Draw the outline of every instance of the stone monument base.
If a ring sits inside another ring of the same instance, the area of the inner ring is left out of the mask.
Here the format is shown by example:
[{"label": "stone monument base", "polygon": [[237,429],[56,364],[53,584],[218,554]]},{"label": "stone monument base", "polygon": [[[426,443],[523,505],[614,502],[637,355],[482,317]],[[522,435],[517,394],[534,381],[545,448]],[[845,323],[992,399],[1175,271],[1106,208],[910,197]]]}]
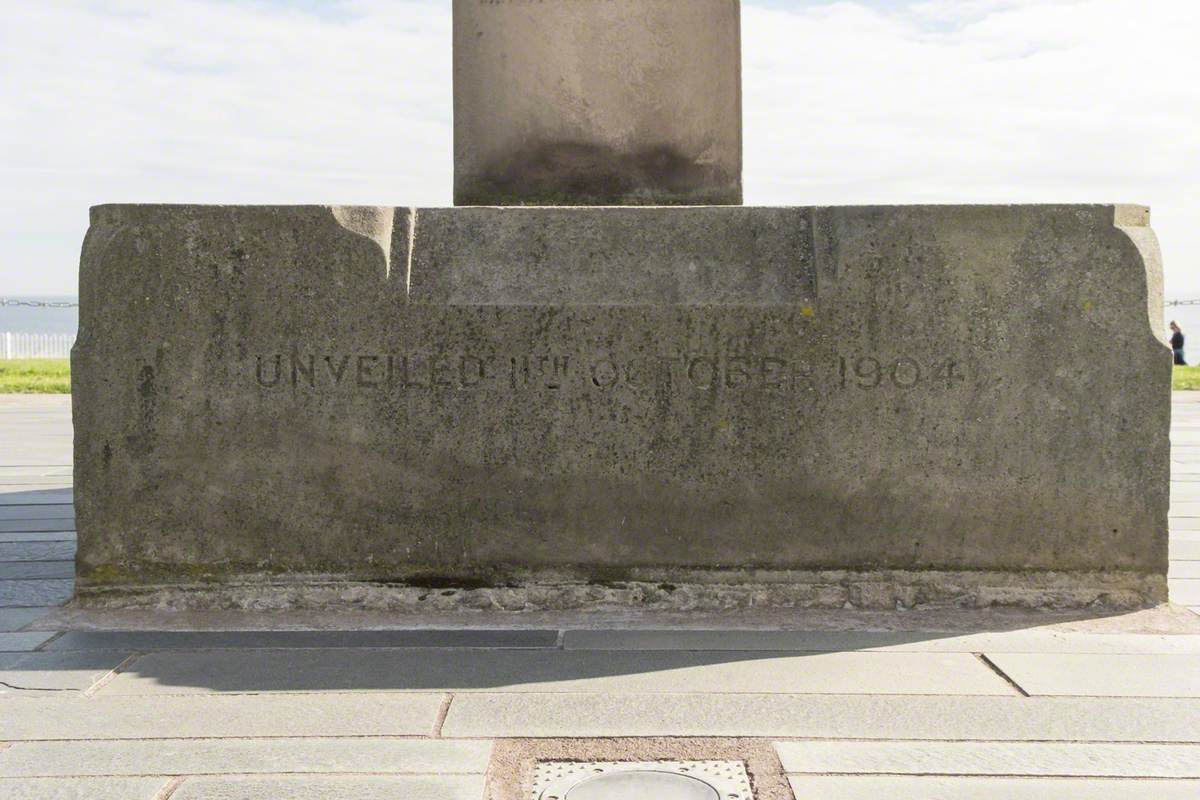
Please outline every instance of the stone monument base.
[{"label": "stone monument base", "polygon": [[1164,578],[1133,573],[1036,573],[905,571],[865,573],[843,571],[756,573],[741,571],[700,574],[677,570],[660,573],[657,580],[598,581],[512,582],[507,585],[464,585],[461,581],[422,585],[346,581],[328,575],[242,576],[227,581],[152,585],[84,586],[76,596],[76,606],[123,609],[276,611],[293,610],[332,611],[381,611],[409,615],[494,611],[515,612],[595,610],[696,611],[715,612],[763,609],[845,609],[872,610],[1021,608],[1026,609],[1134,609],[1165,602],[1168,593]]},{"label": "stone monument base", "polygon": [[81,319],[73,363],[79,591],[98,601],[193,586],[194,597],[251,597],[259,586],[369,597],[385,592],[397,603],[556,607],[587,602],[892,606],[934,602],[1132,605],[1166,598],[1171,353],[1161,341],[1161,267],[1146,209],[1128,206],[788,208],[403,208],[102,206],[95,209],[81,264]]}]

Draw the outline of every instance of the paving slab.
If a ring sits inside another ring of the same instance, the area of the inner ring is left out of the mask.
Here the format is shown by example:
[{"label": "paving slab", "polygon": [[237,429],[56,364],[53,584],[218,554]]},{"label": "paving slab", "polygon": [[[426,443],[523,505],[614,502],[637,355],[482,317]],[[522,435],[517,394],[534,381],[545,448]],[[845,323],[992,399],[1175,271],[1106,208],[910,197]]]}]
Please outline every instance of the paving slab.
[{"label": "paving slab", "polygon": [[445,696],[440,694],[395,694],[227,695],[158,696],[152,699],[96,696],[88,698],[72,693],[34,695],[11,693],[0,697],[0,727],[6,740],[202,738],[401,736],[429,736],[433,731]]},{"label": "paving slab", "polygon": [[51,650],[124,649],[147,651],[264,648],[401,648],[406,647],[433,648],[556,648],[558,630],[518,629],[405,629],[397,630],[331,631],[327,630],[257,631],[69,631],[52,644]]},{"label": "paving slab", "polygon": [[1176,744],[1169,745],[1041,742],[908,742],[807,741],[777,743],[777,750],[786,773],[966,775],[1200,778],[1200,746]]},{"label": "paving slab", "polygon": [[[75,653],[48,653],[44,652],[0,654],[0,683],[12,690],[43,691],[83,691],[88,689],[132,655],[128,652],[90,651]],[[10,702],[11,694],[4,702]]]},{"label": "paving slab", "polygon": [[19,466],[7,465],[0,465],[0,482],[8,483],[15,482],[11,479],[38,478],[72,478],[74,469],[70,466],[70,458],[57,464],[23,465]]},{"label": "paving slab", "polygon": [[171,800],[278,800],[413,800],[480,800],[483,796],[485,780],[483,775],[409,775],[403,776],[365,776],[343,777],[334,776],[208,777],[188,777],[172,796]]},{"label": "paving slab", "polygon": [[47,641],[53,634],[49,632],[0,632],[0,653],[24,652],[31,651],[41,644]]},{"label": "paving slab", "polygon": [[67,518],[35,519],[16,519],[0,520],[0,532],[75,532],[75,520],[73,516]]},{"label": "paving slab", "polygon": [[102,777],[98,778],[0,778],[0,797],[16,800],[158,800],[160,793],[168,784],[168,779],[159,777],[113,778]]},{"label": "paving slab", "polygon": [[1172,561],[1170,564],[1169,578],[1173,580],[1186,579],[1200,579],[1200,561]]},{"label": "paving slab", "polygon": [[989,653],[987,657],[1029,694],[1044,695],[1171,697],[1200,698],[1200,655],[1102,655],[1010,653]]},{"label": "paving slab", "polygon": [[32,504],[26,505],[0,504],[0,520],[66,519],[74,519],[74,507],[72,503],[54,505],[48,504]]},{"label": "paving slab", "polygon": [[1125,779],[1031,778],[929,777],[895,776],[790,776],[789,781],[798,800],[878,800],[889,797],[904,800],[1194,800],[1200,796],[1200,783],[1190,780],[1170,780],[1136,781]]},{"label": "paving slab", "polygon": [[41,491],[53,489],[64,490],[72,490],[73,484],[73,476],[68,474],[50,475],[34,475],[16,476],[0,473],[0,494],[27,491]]},{"label": "paving slab", "polygon": [[1169,580],[1169,592],[1171,601],[1178,604],[1189,606],[1200,605],[1200,579],[1180,578]]},{"label": "paving slab", "polygon": [[354,737],[339,738],[218,739],[184,739],[16,742],[0,754],[0,776],[11,777],[107,776],[294,773],[481,774],[487,771],[491,742]]},{"label": "paving slab", "polygon": [[1200,560],[1200,538],[1194,539],[1183,538],[1173,534],[1170,543],[1171,560]]},{"label": "paving slab", "polygon": [[76,549],[76,544],[74,539],[43,542],[0,542],[0,562],[26,562],[73,561]]},{"label": "paving slab", "polygon": [[71,464],[70,442],[56,447],[35,448],[16,443],[17,454],[13,456],[0,455],[0,468],[10,467],[19,469],[28,468],[32,470],[48,466],[62,466]]},{"label": "paving slab", "polygon": [[76,531],[7,531],[0,533],[0,543],[45,542],[67,542],[74,544],[76,540]]},{"label": "paving slab", "polygon": [[998,652],[1139,653],[1191,653],[1200,655],[1200,635],[1093,634],[1058,631],[1020,631],[975,634],[908,632],[636,629],[596,630],[566,630],[562,645],[569,650],[636,650],[797,651],[820,652],[855,651],[991,653]]},{"label": "paving slab", "polygon": [[455,694],[442,731],[448,737],[741,736],[884,739],[1039,740],[1139,742],[1200,742],[1200,700],[1133,698],[956,697],[684,694],[664,695],[594,694],[505,694]]},{"label": "paving slab", "polygon": [[73,489],[69,488],[57,489],[24,489],[16,490],[0,486],[0,506],[19,505],[52,505],[73,504]]},{"label": "paving slab", "polygon": [[1012,687],[971,654],[849,653],[790,654],[786,653],[649,652],[452,649],[415,649],[241,650],[151,653],[137,660],[102,690],[107,694],[149,694],[207,692],[397,691],[618,692],[670,693],[674,692],[890,694],[955,694],[1014,695]]},{"label": "paving slab", "polygon": [[73,597],[74,580],[48,579],[50,580],[0,580],[0,607],[41,607],[62,605]]},{"label": "paving slab", "polygon": [[52,611],[51,607],[33,607],[29,608],[0,608],[0,632],[14,632],[34,623],[39,619]]},{"label": "paving slab", "polygon": [[60,560],[58,561],[0,561],[0,581],[15,580],[61,579],[71,579],[74,575],[74,561]]}]

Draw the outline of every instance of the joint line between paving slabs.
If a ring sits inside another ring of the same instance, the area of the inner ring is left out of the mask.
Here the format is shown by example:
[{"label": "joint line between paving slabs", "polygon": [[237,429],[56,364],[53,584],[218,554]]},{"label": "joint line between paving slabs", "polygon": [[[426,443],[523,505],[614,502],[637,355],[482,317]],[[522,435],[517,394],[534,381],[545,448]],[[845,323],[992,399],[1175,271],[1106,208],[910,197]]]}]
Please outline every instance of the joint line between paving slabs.
[{"label": "joint line between paving slabs", "polygon": [[142,653],[132,653],[99,679],[83,692],[83,697],[91,697],[107,685],[136,660],[141,657]]},{"label": "joint line between paving slabs", "polygon": [[[35,647],[31,652],[43,652],[51,644],[58,639],[65,635],[66,631],[56,631],[47,639]],[[32,622],[28,624],[33,624]]]},{"label": "joint line between paving slabs", "polygon": [[1029,693],[1025,690],[1012,678],[982,652],[973,654],[987,667],[1006,682],[1019,693],[1022,697],[1030,697]]},{"label": "joint line between paving slabs", "polygon": [[443,698],[438,710],[436,719],[433,727],[432,738],[442,738],[442,732],[449,710],[454,698],[454,693],[447,693]]}]

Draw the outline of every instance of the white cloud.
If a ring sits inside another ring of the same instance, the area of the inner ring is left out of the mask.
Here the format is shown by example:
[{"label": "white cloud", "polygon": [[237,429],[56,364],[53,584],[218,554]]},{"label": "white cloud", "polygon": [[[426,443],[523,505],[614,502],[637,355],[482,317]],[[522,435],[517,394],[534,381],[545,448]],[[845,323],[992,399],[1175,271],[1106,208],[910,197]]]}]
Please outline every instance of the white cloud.
[{"label": "white cloud", "polygon": [[[0,1],[0,292],[71,292],[87,206],[103,202],[314,203],[446,204],[451,198],[451,115],[449,3],[444,0],[239,0]],[[1200,295],[1200,275],[1189,268],[1200,256],[1200,227],[1192,222],[1200,163],[1200,111],[1195,84],[1200,71],[1200,5],[1186,0],[927,0],[911,3],[790,3],[773,0],[770,8],[747,4],[744,15],[747,200],[756,203],[1057,202],[1140,202],[1152,204],[1167,260],[1169,293]]]}]

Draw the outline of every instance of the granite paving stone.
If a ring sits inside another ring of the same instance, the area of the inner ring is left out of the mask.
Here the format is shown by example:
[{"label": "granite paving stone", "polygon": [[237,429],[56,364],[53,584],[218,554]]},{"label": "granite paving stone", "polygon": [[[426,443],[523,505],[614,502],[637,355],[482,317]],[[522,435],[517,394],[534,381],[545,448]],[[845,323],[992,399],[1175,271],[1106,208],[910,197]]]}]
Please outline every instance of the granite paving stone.
[{"label": "granite paving stone", "polygon": [[954,653],[770,653],[563,651],[457,649],[340,649],[336,650],[241,650],[149,653],[104,688],[106,694],[148,694],[205,692],[338,691],[372,690],[554,692],[689,692],[937,694],[1015,695],[1013,688],[973,655]]},{"label": "granite paving stone", "polygon": [[401,776],[342,776],[188,777],[172,796],[171,800],[316,800],[441,800],[479,800],[484,796],[484,775],[405,775]]},{"label": "granite paving stone", "polygon": [[1181,578],[1169,580],[1170,597],[1172,602],[1189,606],[1200,605],[1200,580],[1196,579]]},{"label": "granite paving stone", "polygon": [[105,740],[16,742],[0,754],[0,777],[24,777],[297,773],[477,774],[485,772],[490,756],[491,742],[354,737],[346,738],[210,739]]},{"label": "granite paving stone", "polygon": [[52,643],[51,650],[120,649],[155,651],[249,648],[339,648],[418,647],[551,648],[557,645],[558,630],[518,629],[406,629],[402,630],[351,630],[237,631],[70,631]]},{"label": "granite paving stone", "polygon": [[61,504],[57,505],[43,504],[20,505],[0,504],[0,520],[66,519],[74,519],[74,508],[72,504]]},{"label": "granite paving stone", "polygon": [[799,651],[822,652],[878,650],[893,652],[984,652],[1155,653],[1191,653],[1200,655],[1200,635],[1106,634],[1022,630],[1000,633],[941,633],[919,632],[732,630],[639,629],[609,630],[566,630],[562,645],[569,650],[636,650]]},{"label": "granite paving stone", "polygon": [[1200,782],[1192,780],[1176,780],[1132,781],[1124,779],[930,777],[896,776],[797,776],[789,777],[794,793],[799,800],[879,800],[883,798],[896,798],[900,800],[1194,800],[1200,796]]},{"label": "granite paving stone", "polygon": [[41,542],[0,542],[0,563],[7,562],[26,562],[71,561],[74,557],[76,547],[73,539],[55,541]]},{"label": "granite paving stone", "polygon": [[68,505],[73,503],[73,489],[69,488],[57,489],[23,489],[17,490],[0,486],[0,506],[57,505]]},{"label": "granite paving stone", "polygon": [[12,475],[0,471],[0,494],[30,491],[73,490],[73,475],[66,473],[51,475]]},{"label": "granite paving stone", "polygon": [[10,693],[0,697],[0,727],[8,741],[75,738],[104,739],[257,737],[430,736],[445,698],[442,694],[391,694],[239,695],[158,696],[149,701],[143,698],[93,696],[89,698],[72,693],[28,695]]},{"label": "granite paving stone", "polygon": [[0,778],[0,797],[16,800],[157,800],[162,796],[158,793],[168,785],[168,779],[161,777],[130,777],[122,778],[99,777],[91,778]]},{"label": "granite paving stone", "polygon": [[0,608],[0,632],[14,632],[32,624],[52,610],[48,607],[32,607],[30,608]]},{"label": "granite paving stone", "polygon": [[36,519],[26,520],[0,520],[0,532],[63,532],[75,530],[75,520],[72,516],[67,518]]},{"label": "granite paving stone", "polygon": [[[44,652],[0,654],[0,682],[10,689],[37,691],[85,691],[132,655],[128,652],[90,651],[77,653],[48,653]],[[6,703],[11,702],[11,696],[5,699]]]},{"label": "granite paving stone", "polygon": [[666,695],[597,694],[505,694],[456,694],[442,730],[447,737],[714,736],[746,736],[888,739],[1038,740],[1141,742],[1200,742],[1200,700],[1132,698],[956,697],[684,694]]},{"label": "granite paving stone", "polygon": [[17,482],[11,479],[38,478],[73,478],[73,469],[70,465],[70,459],[66,459],[61,465],[23,465],[19,466],[7,465],[0,465],[0,483],[10,483]]},{"label": "granite paving stone", "polygon": [[74,531],[9,531],[0,533],[0,543],[45,542],[68,542],[73,544],[76,540],[76,535]]},{"label": "granite paving stone", "polygon": [[1200,778],[1200,746],[1182,745],[1036,742],[904,742],[807,741],[778,743],[777,748],[784,770],[789,773],[966,775]]},{"label": "granite paving stone", "polygon": [[53,634],[49,632],[0,632],[0,653],[23,652],[32,650],[49,639]]},{"label": "granite paving stone", "polygon": [[50,579],[46,580],[0,580],[0,607],[38,607],[62,605],[72,598],[74,586],[74,580]]},{"label": "granite paving stone", "polygon": [[1104,655],[1009,653],[989,653],[987,657],[1029,694],[1042,695],[1180,697],[1200,698],[1200,655]]},{"label": "granite paving stone", "polygon": [[0,561],[0,581],[15,580],[63,579],[74,578],[74,562],[66,560],[59,561],[16,561],[10,562]]},{"label": "granite paving stone", "polygon": [[1170,542],[1171,554],[1173,560],[1200,560],[1200,539],[1189,539],[1176,536],[1173,535]]},{"label": "granite paving stone", "polygon": [[1171,564],[1171,569],[1169,576],[1172,580],[1185,579],[1200,579],[1200,561],[1173,561]]}]

